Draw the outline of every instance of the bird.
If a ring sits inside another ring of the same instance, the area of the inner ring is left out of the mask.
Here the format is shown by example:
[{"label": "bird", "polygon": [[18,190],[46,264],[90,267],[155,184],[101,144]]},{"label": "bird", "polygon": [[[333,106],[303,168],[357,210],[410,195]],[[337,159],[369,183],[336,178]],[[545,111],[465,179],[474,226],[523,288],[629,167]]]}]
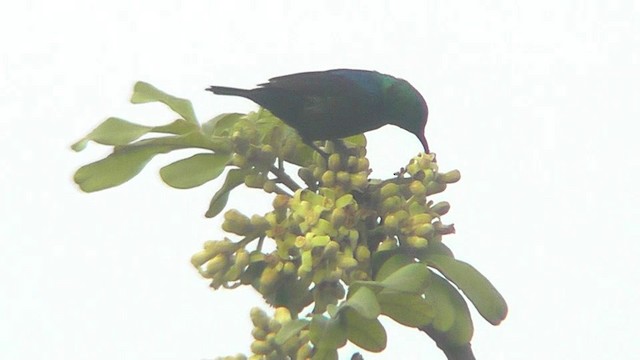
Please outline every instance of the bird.
[{"label": "bird", "polygon": [[424,132],[428,116],[428,106],[422,95],[407,81],[390,75],[368,70],[346,69],[334,69],[332,70],[306,72],[274,77],[252,89],[243,89],[221,86],[211,86],[205,89],[219,95],[239,96],[250,100],[267,109],[282,121],[296,130],[304,142],[317,149],[311,142],[321,140],[336,140],[376,129],[390,123],[416,135],[424,149],[425,153],[429,153],[429,148]]}]

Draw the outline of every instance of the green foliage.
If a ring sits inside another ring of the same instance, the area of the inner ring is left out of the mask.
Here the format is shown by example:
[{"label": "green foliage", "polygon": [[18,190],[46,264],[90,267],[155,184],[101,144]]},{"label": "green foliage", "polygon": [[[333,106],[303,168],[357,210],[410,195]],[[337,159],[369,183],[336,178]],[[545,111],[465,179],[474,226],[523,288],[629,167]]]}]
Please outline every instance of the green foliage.
[{"label": "green foliage", "polygon": [[[265,214],[247,216],[234,209],[225,212],[222,229],[236,238],[205,241],[203,249],[192,257],[192,263],[213,289],[251,285],[275,311],[272,318],[258,308],[250,311],[254,327],[251,359],[337,359],[339,349],[349,341],[368,351],[379,352],[386,347],[387,335],[378,318],[386,316],[403,325],[423,330],[443,348],[468,344],[473,334],[473,326],[467,304],[458,287],[488,322],[497,325],[506,317],[507,307],[505,301],[487,279],[471,266],[454,258],[451,250],[442,243],[443,236],[454,233],[454,227],[441,221],[451,206],[445,202],[434,203],[429,197],[443,191],[461,178],[457,170],[441,173],[433,154],[419,154],[394,176],[385,180],[371,179],[364,135],[359,135],[336,142],[327,141],[322,148],[325,157],[303,143],[297,133],[265,110],[247,114],[223,114],[199,125],[189,101],[171,96],[145,83],[137,83],[131,99],[132,103],[161,102],[173,109],[181,118],[167,125],[154,127],[140,125],[111,117],[71,147],[80,152],[91,141],[113,147],[113,152],[105,158],[79,168],[74,177],[81,190],[89,192],[102,190],[122,184],[137,175],[154,156],[180,149],[193,148],[202,152],[161,167],[161,180],[175,188],[186,189],[202,185],[227,172],[222,186],[212,197],[206,216],[213,217],[222,212],[233,189],[243,185],[272,195],[272,210]],[[285,171],[284,162],[298,166],[297,180]],[[264,241],[274,241],[275,251],[263,251]],[[245,359],[244,355],[226,358]]]}]

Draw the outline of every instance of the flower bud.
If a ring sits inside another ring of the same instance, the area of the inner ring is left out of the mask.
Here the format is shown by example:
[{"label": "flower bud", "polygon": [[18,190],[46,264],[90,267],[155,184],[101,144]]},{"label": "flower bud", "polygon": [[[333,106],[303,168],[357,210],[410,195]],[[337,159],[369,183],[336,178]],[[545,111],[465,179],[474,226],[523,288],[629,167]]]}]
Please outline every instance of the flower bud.
[{"label": "flower bud", "polygon": [[340,254],[339,253],[338,258],[337,266],[345,270],[349,270],[356,267],[358,265],[358,261],[351,256],[349,256],[344,254]]},{"label": "flower bud", "polygon": [[336,180],[339,184],[348,185],[350,184],[350,175],[348,172],[344,171],[340,171],[336,173]]},{"label": "flower bud", "polygon": [[216,254],[210,251],[204,250],[202,250],[192,256],[191,261],[192,265],[196,267],[200,267],[201,266],[208,261],[213,258]]},{"label": "flower bud", "polygon": [[263,271],[261,275],[260,280],[259,292],[263,295],[269,293],[273,285],[275,285],[278,280],[280,276],[279,272],[273,267],[266,267]]},{"label": "flower bud", "polygon": [[380,194],[383,199],[385,199],[398,194],[399,190],[399,186],[397,184],[393,183],[386,183],[380,190]]},{"label": "flower bud", "polygon": [[385,199],[381,205],[380,209],[382,210],[382,213],[387,213],[392,212],[396,210],[401,206],[404,201],[398,196],[392,196],[390,197]]},{"label": "flower bud", "polygon": [[263,190],[268,193],[272,193],[276,191],[277,187],[276,184],[277,183],[273,180],[270,179],[265,181],[263,186]]},{"label": "flower bud", "polygon": [[262,174],[249,174],[244,177],[244,184],[248,187],[256,189],[263,187],[265,182],[268,179]]},{"label": "flower bud", "polygon": [[250,260],[250,256],[248,252],[244,249],[239,249],[235,254],[235,260],[234,264],[239,267],[242,268],[246,267],[249,264]]},{"label": "flower bud", "polygon": [[360,191],[364,191],[368,185],[369,184],[368,177],[368,173],[363,171],[352,175],[350,178],[352,186],[356,189]]},{"label": "flower bud", "polygon": [[446,189],[446,183],[442,183],[433,181],[431,181],[427,183],[426,190],[426,196],[431,195],[442,192]]},{"label": "flower bud", "polygon": [[285,307],[277,307],[274,313],[274,319],[281,324],[291,321],[292,318],[289,309]]},{"label": "flower bud", "polygon": [[222,279],[226,282],[230,282],[237,281],[240,277],[242,275],[243,269],[234,264],[229,267],[229,268],[225,273]]},{"label": "flower bud", "polygon": [[328,169],[335,172],[339,171],[341,168],[341,159],[340,154],[336,153],[334,153],[329,156],[327,164]]},{"label": "flower bud", "polygon": [[322,185],[328,187],[333,187],[335,184],[336,178],[336,174],[334,171],[328,170],[322,174],[321,179]]},{"label": "flower bud", "polygon": [[382,251],[391,250],[397,248],[397,242],[395,238],[389,238],[388,236],[388,238],[381,242],[378,247],[377,251]]},{"label": "flower bud", "polygon": [[267,335],[267,332],[263,329],[259,327],[254,327],[251,333],[255,340],[265,340]]},{"label": "flower bud", "polygon": [[428,243],[428,241],[426,238],[418,236],[410,236],[406,238],[405,243],[407,245],[413,248],[417,248],[418,249],[427,247]]},{"label": "flower bud", "polygon": [[347,164],[348,170],[353,172],[357,171],[361,171],[362,170],[358,170],[358,158],[354,156],[349,156],[347,160]]},{"label": "flower bud", "polygon": [[397,232],[399,228],[399,221],[397,217],[396,218],[395,213],[391,213],[384,217],[384,221],[383,223],[384,229],[387,234],[393,234]]},{"label": "flower bud", "polygon": [[459,170],[452,170],[439,176],[438,180],[447,184],[454,183],[460,180],[461,176]]},{"label": "flower bud", "polygon": [[292,275],[296,274],[297,269],[295,264],[293,262],[287,261],[284,265],[283,269],[283,273],[287,275]]},{"label": "flower bud", "polygon": [[256,340],[254,341],[253,341],[250,347],[252,353],[260,355],[266,355],[270,353],[271,351],[271,347],[267,341],[265,340]]},{"label": "flower bud", "polygon": [[270,320],[266,313],[261,309],[257,307],[253,307],[250,311],[250,318],[252,322],[252,323],[255,327],[260,328],[266,330],[268,326],[269,320]]},{"label": "flower bud", "polygon": [[426,223],[424,224],[419,225],[414,229],[413,233],[417,236],[424,237],[426,238],[431,237],[434,231],[434,227],[430,223]]},{"label": "flower bud", "polygon": [[370,250],[369,250],[367,246],[361,245],[359,245],[356,249],[355,256],[356,254],[356,259],[360,262],[365,262],[369,260],[371,256]]},{"label": "flower bud", "polygon": [[206,267],[206,273],[210,275],[214,275],[220,271],[226,266],[228,262],[227,257],[225,254],[219,254],[214,257],[214,258],[207,262]]},{"label": "flower bud", "polygon": [[335,258],[336,255],[340,249],[340,244],[335,241],[331,241],[325,245],[322,257],[326,259],[331,259]]},{"label": "flower bud", "polygon": [[276,195],[272,203],[273,208],[277,210],[284,209],[286,209],[289,203],[289,198],[287,195],[281,194],[277,194],[279,195]]},{"label": "flower bud", "polygon": [[224,221],[221,228],[225,231],[233,233],[240,235],[244,235],[251,230],[250,223],[250,219],[246,216],[238,211],[233,209],[226,212],[224,216]]},{"label": "flower bud", "polygon": [[230,164],[239,168],[243,168],[246,167],[247,163],[247,161],[246,157],[240,154],[236,153],[235,153],[232,158],[230,162]]},{"label": "flower bud", "polygon": [[366,158],[363,157],[358,159],[358,163],[357,166],[356,171],[369,171],[369,160]]},{"label": "flower bud", "polygon": [[317,180],[312,171],[308,168],[303,167],[298,170],[298,176],[307,184],[314,184]]},{"label": "flower bud", "polygon": [[418,196],[423,196],[426,192],[426,188],[424,184],[420,181],[416,180],[413,180],[409,186],[409,189],[412,194]]},{"label": "flower bud", "polygon": [[431,207],[430,210],[438,215],[442,216],[449,212],[450,208],[450,204],[445,201],[441,201],[443,202],[439,202]]}]

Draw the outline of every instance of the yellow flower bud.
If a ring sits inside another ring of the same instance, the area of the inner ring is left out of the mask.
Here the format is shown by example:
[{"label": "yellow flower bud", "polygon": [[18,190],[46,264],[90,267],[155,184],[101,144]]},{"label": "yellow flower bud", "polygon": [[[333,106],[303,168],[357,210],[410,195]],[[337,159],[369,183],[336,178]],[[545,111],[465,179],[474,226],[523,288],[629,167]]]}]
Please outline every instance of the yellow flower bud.
[{"label": "yellow flower bud", "polygon": [[386,183],[380,190],[380,194],[383,199],[385,199],[398,194],[399,190],[399,186],[397,184],[393,183]]},{"label": "yellow flower bud", "polygon": [[358,265],[358,261],[352,257],[342,254],[338,254],[338,259],[337,266],[345,270],[349,270],[354,268]]},{"label": "yellow flower bud", "polygon": [[250,223],[250,219],[246,216],[238,211],[233,209],[226,212],[224,216],[224,221],[221,228],[225,231],[233,233],[240,235],[245,235],[246,233],[251,231]]},{"label": "yellow flower bud", "polygon": [[424,196],[426,192],[426,188],[424,184],[420,181],[416,180],[413,180],[409,186],[409,188],[412,194],[418,196]]},{"label": "yellow flower bud", "polygon": [[388,237],[388,238],[381,242],[378,247],[378,251],[382,251],[391,250],[397,248],[397,242],[395,238],[392,238]]},{"label": "yellow flower bud", "polygon": [[369,160],[366,158],[360,158],[359,157],[357,166],[356,171],[369,171]]},{"label": "yellow flower bud", "polygon": [[446,183],[442,183],[433,181],[431,181],[427,183],[426,190],[426,196],[431,195],[442,192],[446,189]]},{"label": "yellow flower bud", "polygon": [[270,179],[265,181],[263,186],[263,190],[268,193],[272,193],[276,191],[277,187],[276,182],[273,180]]},{"label": "yellow flower bud", "polygon": [[243,168],[246,167],[247,163],[247,161],[246,157],[237,153],[235,154],[234,154],[230,162],[230,164],[239,168]]},{"label": "yellow flower bud", "polygon": [[245,185],[250,188],[262,188],[265,182],[266,178],[264,174],[260,174],[252,173],[254,174],[249,174],[245,176],[244,181]]},{"label": "yellow flower bud", "polygon": [[459,170],[452,170],[439,176],[439,180],[447,184],[454,183],[460,180],[461,176]]},{"label": "yellow flower bud", "polygon": [[346,214],[344,208],[338,208],[334,209],[331,215],[331,223],[333,227],[338,228],[344,224],[346,218]]},{"label": "yellow flower bud", "polygon": [[298,176],[307,184],[314,184],[317,180],[313,173],[309,168],[303,168],[305,167],[298,169]]},{"label": "yellow flower bud", "polygon": [[328,187],[333,187],[335,184],[336,177],[336,173],[334,171],[328,170],[322,174],[321,179],[322,185]]},{"label": "yellow flower bud", "polygon": [[206,271],[207,274],[212,275],[216,274],[224,268],[225,268],[228,263],[227,255],[223,254],[219,254],[214,257],[214,258],[207,262]]},{"label": "yellow flower bud", "polygon": [[258,327],[254,327],[251,333],[255,340],[264,340],[266,339],[267,333],[263,328]]},{"label": "yellow flower bud", "polygon": [[291,275],[296,274],[297,269],[296,268],[295,264],[289,261],[287,261],[284,265],[283,269],[283,273],[287,275]]},{"label": "yellow flower bud", "polygon": [[414,230],[413,232],[416,236],[428,238],[429,236],[430,238],[434,231],[434,228],[432,224],[428,223],[424,224],[422,224],[417,226]]},{"label": "yellow flower bud", "polygon": [[426,238],[418,236],[410,236],[406,238],[405,243],[407,245],[413,248],[417,248],[418,249],[427,247],[428,243],[428,241]]},{"label": "yellow flower bud", "polygon": [[364,191],[368,185],[369,184],[368,177],[368,173],[366,172],[358,172],[360,173],[353,174],[350,179],[351,179],[351,183],[354,188],[360,191]]},{"label": "yellow flower bud", "polygon": [[442,216],[449,212],[450,208],[450,204],[446,201],[442,201],[432,206],[430,210],[435,213],[441,216]]},{"label": "yellow flower bud", "polygon": [[271,347],[267,341],[261,340],[256,340],[254,341],[253,341],[250,347],[252,353],[260,355],[265,355],[269,354],[272,350]]},{"label": "yellow flower bud", "polygon": [[333,259],[340,249],[340,245],[338,242],[334,241],[330,241],[325,245],[322,257],[326,259]]},{"label": "yellow flower bud", "polygon": [[340,154],[336,153],[329,155],[327,166],[329,170],[336,172],[340,170],[341,168],[341,159]]},{"label": "yellow flower bud", "polygon": [[270,292],[272,287],[276,284],[281,274],[273,267],[266,267],[263,271],[261,275],[260,280],[259,293],[266,294]]},{"label": "yellow flower bud", "polygon": [[350,175],[348,172],[344,171],[340,171],[336,173],[336,182],[340,183],[338,184],[349,185],[350,183]]},{"label": "yellow flower bud", "polygon": [[356,249],[355,256],[356,254],[356,259],[360,262],[365,262],[369,260],[371,256],[370,250],[369,250],[367,246],[361,245],[359,245]]},{"label": "yellow flower bud", "polygon": [[274,319],[280,323],[283,324],[286,322],[291,321],[292,318],[289,309],[285,307],[277,307],[274,313]]}]

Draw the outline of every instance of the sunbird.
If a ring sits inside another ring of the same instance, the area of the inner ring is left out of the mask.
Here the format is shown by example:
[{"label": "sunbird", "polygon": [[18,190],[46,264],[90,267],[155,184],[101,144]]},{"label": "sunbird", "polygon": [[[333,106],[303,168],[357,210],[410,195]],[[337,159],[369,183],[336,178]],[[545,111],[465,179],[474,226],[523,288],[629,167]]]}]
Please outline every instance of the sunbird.
[{"label": "sunbird", "polygon": [[370,131],[387,124],[393,124],[417,136],[424,148],[425,153],[429,153],[429,148],[424,132],[428,116],[428,106],[422,95],[408,81],[374,71],[347,69],[335,69],[326,71],[305,72],[275,77],[253,89],[242,89],[218,86],[210,86],[207,90],[216,94],[238,96],[249,99],[270,111],[288,125],[294,128],[305,143],[310,144],[317,140],[334,140]]}]

